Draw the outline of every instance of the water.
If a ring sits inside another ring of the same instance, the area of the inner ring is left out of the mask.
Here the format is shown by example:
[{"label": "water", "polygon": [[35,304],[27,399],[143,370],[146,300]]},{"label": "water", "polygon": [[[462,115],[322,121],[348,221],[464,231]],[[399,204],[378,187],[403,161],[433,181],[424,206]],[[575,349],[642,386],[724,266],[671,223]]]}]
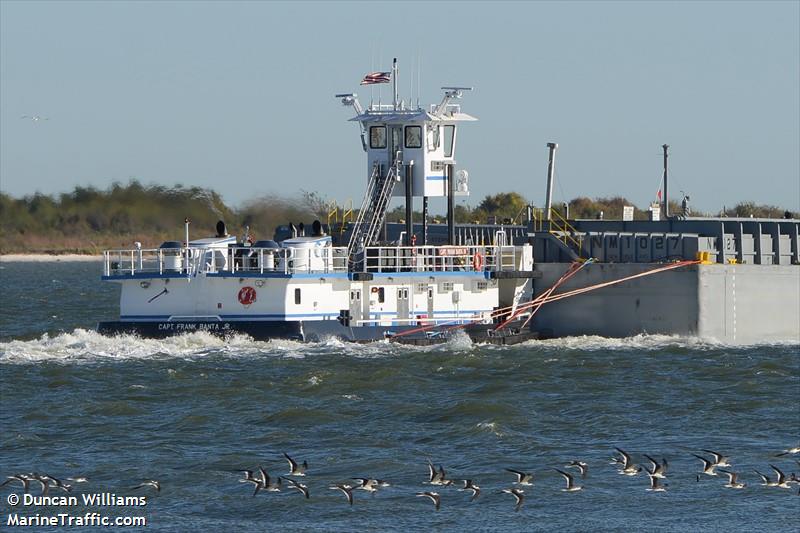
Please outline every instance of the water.
[{"label": "water", "polygon": [[[98,263],[21,264],[0,264],[3,305],[0,326],[0,475],[34,471],[90,478],[74,492],[108,492],[149,497],[144,511],[128,508],[88,508],[109,516],[144,514],[150,531],[209,530],[260,531],[273,524],[288,530],[610,530],[774,530],[794,527],[800,508],[797,485],[791,490],[761,487],[754,469],[771,474],[769,463],[800,474],[800,466],[790,457],[776,458],[773,454],[800,443],[800,363],[797,344],[731,346],[691,339],[657,336],[624,339],[576,338],[530,343],[513,347],[476,346],[464,338],[436,347],[406,347],[384,344],[256,342],[240,336],[227,342],[202,334],[159,340],[101,337],[90,330],[98,320],[116,316],[115,287],[99,282]],[[240,483],[234,469],[264,466],[273,476],[287,473],[283,451],[309,463],[310,501],[294,491],[251,497],[252,485]],[[642,452],[670,460],[667,493],[648,493],[646,476],[622,477],[608,461],[617,445],[643,463]],[[413,494],[428,489],[426,458],[444,465],[452,479],[473,478],[484,490],[473,504],[467,493],[441,487],[442,510]],[[704,448],[726,452],[748,486],[743,492],[722,488],[723,477],[694,480],[701,463],[690,454]],[[356,476],[376,476],[393,483],[375,496],[356,490],[354,507],[329,486]],[[498,492],[514,480],[507,467],[532,470],[537,478],[520,513],[513,513],[514,497]],[[575,458],[591,464],[582,492],[562,493],[563,480],[555,470]],[[15,507],[19,515],[56,514],[64,507]],[[161,481],[162,492],[129,489],[147,478]],[[4,526],[10,509],[6,495],[17,491],[15,481],[1,489]],[[69,510],[83,516],[86,507]]]}]

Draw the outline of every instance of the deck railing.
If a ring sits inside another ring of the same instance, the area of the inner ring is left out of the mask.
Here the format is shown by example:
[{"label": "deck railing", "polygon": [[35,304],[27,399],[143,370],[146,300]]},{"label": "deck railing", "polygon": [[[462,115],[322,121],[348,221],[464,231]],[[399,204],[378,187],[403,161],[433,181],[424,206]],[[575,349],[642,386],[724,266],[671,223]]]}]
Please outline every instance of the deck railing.
[{"label": "deck railing", "polygon": [[392,247],[367,247],[363,270],[369,272],[416,272],[461,271],[479,272],[488,271],[515,270],[520,263],[520,248],[513,246],[396,246]]},{"label": "deck railing", "polygon": [[[287,274],[348,272],[347,247],[328,247],[314,248],[194,247],[147,249],[127,249],[104,251],[104,275],[121,277],[145,274],[162,275],[166,274],[191,276],[201,273],[209,274],[222,273],[262,274],[267,273]],[[375,273],[404,272],[440,272],[464,271],[473,272],[517,270],[521,264],[521,248],[516,246],[406,246],[366,247],[365,258],[361,265],[364,271]]]},{"label": "deck railing", "polygon": [[175,274],[191,276],[200,273],[280,273],[285,274],[347,272],[346,247],[293,248],[265,248],[243,247],[218,248],[212,247],[183,247],[171,249],[140,249],[110,250],[104,252],[104,275],[109,276],[123,276],[141,274]]}]

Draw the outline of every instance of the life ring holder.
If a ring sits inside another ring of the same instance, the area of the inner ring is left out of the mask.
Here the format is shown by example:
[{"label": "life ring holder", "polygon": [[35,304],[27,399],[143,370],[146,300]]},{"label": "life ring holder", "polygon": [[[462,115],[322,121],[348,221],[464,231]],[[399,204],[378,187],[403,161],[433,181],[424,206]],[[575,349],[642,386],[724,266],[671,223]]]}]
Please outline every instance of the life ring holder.
[{"label": "life ring holder", "polygon": [[480,252],[476,252],[473,256],[472,261],[472,266],[475,271],[480,271],[483,269],[484,261],[484,257]]}]

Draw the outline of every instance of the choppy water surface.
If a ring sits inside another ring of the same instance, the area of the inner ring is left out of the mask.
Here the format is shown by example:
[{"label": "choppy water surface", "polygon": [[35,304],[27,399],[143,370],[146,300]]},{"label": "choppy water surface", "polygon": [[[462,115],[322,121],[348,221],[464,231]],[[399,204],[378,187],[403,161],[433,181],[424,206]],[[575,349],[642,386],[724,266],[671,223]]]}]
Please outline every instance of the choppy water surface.
[{"label": "choppy water surface", "polygon": [[[791,490],[761,487],[754,469],[771,473],[769,463],[800,474],[800,467],[792,457],[773,457],[777,451],[800,444],[800,364],[797,344],[733,346],[673,337],[638,337],[629,339],[573,338],[506,347],[475,346],[466,339],[428,348],[374,344],[255,342],[241,336],[225,341],[201,333],[164,340],[101,337],[90,330],[97,320],[116,316],[116,292],[98,281],[100,264],[7,264],[1,264],[2,300],[0,331],[0,475],[34,471],[90,478],[75,491],[135,494],[129,488],[147,478],[162,481],[160,495],[147,490],[149,530],[262,530],[275,526],[290,530],[552,529],[585,530],[771,530],[796,526],[800,505],[797,484]],[[287,473],[283,451],[309,462],[310,501],[293,491],[251,497],[252,487],[231,470],[263,466],[273,475]],[[630,451],[638,463],[643,452],[670,460],[667,493],[647,493],[648,478],[620,476],[608,461],[615,445]],[[453,488],[440,488],[442,510],[414,493],[432,488],[426,484],[428,458],[445,466],[451,478],[473,478],[484,490],[475,502]],[[694,479],[701,463],[690,454],[704,448],[726,452],[748,488],[738,491],[722,488],[723,478]],[[393,483],[374,497],[357,490],[354,507],[329,486],[356,476],[376,476]],[[514,481],[506,467],[532,470],[537,477],[519,514],[513,512],[513,497],[498,492]],[[553,469],[578,458],[591,464],[583,492],[562,493],[563,480]],[[10,509],[5,499],[14,483],[2,487],[3,524]],[[49,509],[17,508],[21,514],[45,513]]]}]

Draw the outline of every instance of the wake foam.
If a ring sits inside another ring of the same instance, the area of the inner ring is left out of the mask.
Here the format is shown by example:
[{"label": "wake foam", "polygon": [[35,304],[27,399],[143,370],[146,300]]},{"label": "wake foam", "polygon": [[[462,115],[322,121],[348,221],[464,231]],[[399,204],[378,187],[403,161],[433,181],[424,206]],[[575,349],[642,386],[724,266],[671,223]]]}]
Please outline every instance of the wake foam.
[{"label": "wake foam", "polygon": [[621,339],[596,336],[582,336],[545,340],[533,340],[513,346],[475,345],[464,332],[455,333],[446,343],[426,346],[413,346],[381,341],[362,344],[352,343],[333,338],[308,343],[281,339],[266,341],[256,341],[245,335],[236,335],[223,338],[204,332],[194,332],[162,339],[148,339],[130,335],[104,336],[92,330],[77,329],[68,333],[62,333],[52,337],[46,334],[35,340],[0,342],[0,364],[48,362],[78,363],[85,362],[173,359],[195,360],[210,355],[229,357],[271,357],[302,359],[313,357],[344,356],[358,358],[378,358],[397,357],[428,353],[450,353],[476,355],[481,353],[514,350],[544,350],[555,356],[558,352],[629,351],[639,352],[673,350],[713,351],[723,349],[740,349],[755,346],[779,346],[796,347],[797,343],[793,341],[765,343],[757,345],[731,345],[712,340],[666,335],[639,335]]}]

